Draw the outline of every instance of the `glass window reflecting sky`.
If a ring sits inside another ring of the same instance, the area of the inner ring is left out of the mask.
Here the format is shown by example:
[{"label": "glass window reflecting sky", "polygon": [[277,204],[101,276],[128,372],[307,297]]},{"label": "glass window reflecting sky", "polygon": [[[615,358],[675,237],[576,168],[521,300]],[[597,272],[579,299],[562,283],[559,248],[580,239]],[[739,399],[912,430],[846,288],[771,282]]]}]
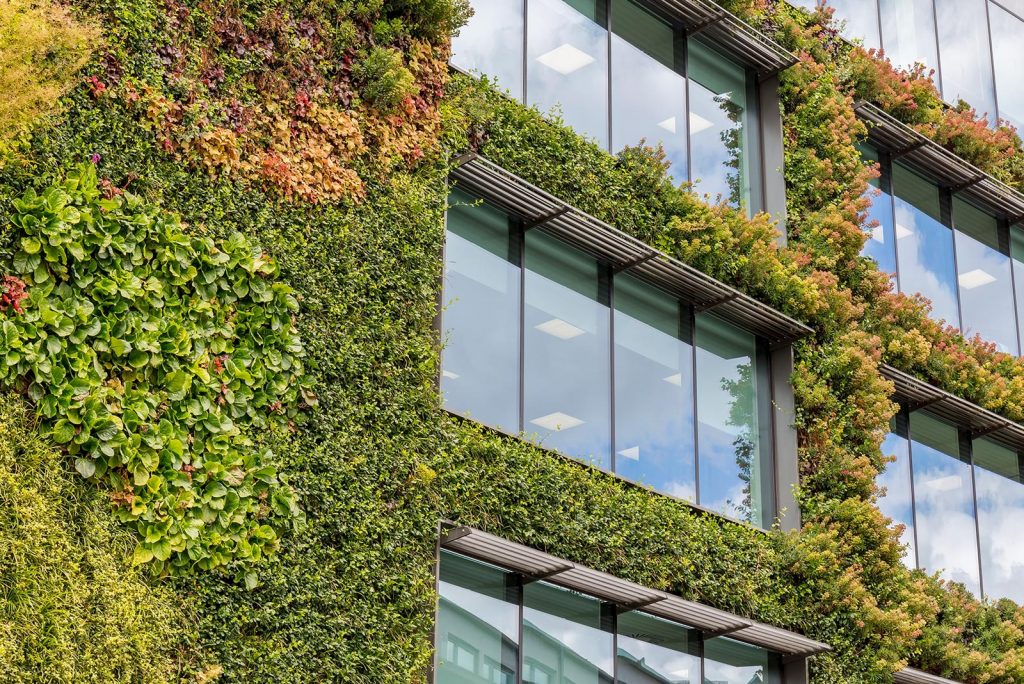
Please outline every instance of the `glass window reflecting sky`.
[{"label": "glass window reflecting sky", "polygon": [[630,145],[663,146],[670,176],[677,182],[694,181],[694,191],[721,198],[734,206],[761,205],[760,150],[757,92],[745,69],[698,39],[687,40],[681,29],[671,26],[633,0],[473,0],[474,15],[453,41],[452,63],[463,69],[493,76],[514,95],[545,112],[560,111],[565,123],[615,154]]},{"label": "glass window reflecting sky", "polygon": [[1024,604],[1024,546],[1020,542],[1020,521],[1024,519],[1024,485],[1022,479],[1021,459],[1014,451],[986,439],[980,439],[973,442],[983,582],[986,596],[993,599],[1008,598]]},{"label": "glass window reflecting sky", "polygon": [[939,82],[934,8],[931,0],[880,0],[879,4],[881,15],[882,43],[886,55],[896,67],[907,68],[919,63],[936,70],[935,81]]},{"label": "glass window reflecting sky", "polygon": [[986,0],[935,0],[939,52],[942,66],[943,93],[946,100],[954,103],[960,99],[966,100],[981,113],[987,113],[992,121],[997,113],[993,80]]},{"label": "glass window reflecting sky", "polygon": [[[865,224],[868,234],[862,251],[863,255],[873,259],[882,271],[893,274],[897,273],[896,254],[896,242],[893,221],[893,205],[889,187],[888,168],[882,167],[883,176],[873,179],[867,192],[872,204],[867,213],[867,220]],[[873,148],[861,145],[860,150],[865,161],[878,163],[880,157]]]},{"label": "glass window reflecting sky", "polygon": [[1020,131],[1024,130],[1024,70],[1020,69],[1021,47],[1021,39],[1024,35],[1024,20],[993,3],[990,8],[992,44],[1000,117],[1007,120]]},{"label": "glass window reflecting sky", "polygon": [[883,514],[891,518],[893,522],[905,526],[900,540],[908,547],[903,562],[910,568],[917,568],[917,561],[911,476],[910,447],[904,428],[899,434],[895,431],[888,434],[882,445],[882,453],[887,456],[894,457],[895,461],[888,464],[885,469],[878,477],[877,484],[886,490],[885,495],[879,498],[878,505]]},{"label": "glass window reflecting sky", "polygon": [[835,9],[837,18],[845,23],[843,34],[848,39],[861,39],[867,48],[876,48],[880,47],[878,6],[874,0],[827,0],[825,4]]},{"label": "glass window reflecting sky", "polygon": [[448,216],[444,299],[441,392],[445,408],[511,434],[515,434],[662,492],[764,527],[774,521],[772,437],[769,413],[772,400],[766,357],[755,336],[707,312],[695,316],[694,307],[628,273],[613,273],[611,266],[579,250],[541,228],[525,230],[523,223],[461,191],[452,191]]}]

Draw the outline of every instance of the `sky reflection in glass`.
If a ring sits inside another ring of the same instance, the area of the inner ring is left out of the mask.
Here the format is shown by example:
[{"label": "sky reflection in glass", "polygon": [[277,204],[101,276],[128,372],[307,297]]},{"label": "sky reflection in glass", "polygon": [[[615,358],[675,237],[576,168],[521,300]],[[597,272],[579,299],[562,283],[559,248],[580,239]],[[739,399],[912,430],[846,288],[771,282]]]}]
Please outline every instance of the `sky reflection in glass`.
[{"label": "sky reflection in glass", "polygon": [[989,3],[996,87],[998,98],[1000,117],[1007,120],[1020,131],[1024,129],[1024,69],[1021,69],[1021,39],[1024,35],[1024,21],[993,3]]},{"label": "sky reflection in glass", "polygon": [[618,276],[615,283],[615,347],[616,471],[627,478],[650,485],[656,489],[695,502],[693,357],[688,311],[677,299],[630,276]]},{"label": "sky reflection in glass", "polygon": [[1020,542],[1020,529],[1024,514],[1024,487],[1022,483],[1021,460],[1015,452],[987,439],[977,439],[973,444],[982,566],[982,576],[986,597],[991,599],[1008,598],[1024,605],[1024,546]]},{"label": "sky reflection in glass", "polygon": [[959,459],[959,436],[956,428],[921,412],[914,412],[910,418],[910,426],[919,559],[921,567],[933,572],[940,571],[943,578],[963,583],[975,596],[980,596],[980,577],[971,466]]},{"label": "sky reflection in glass", "polygon": [[617,664],[617,684],[675,684],[697,682],[700,676],[700,662],[696,632],[676,623],[638,612],[627,612],[618,617]]},{"label": "sky reflection in glass", "polygon": [[705,643],[705,660],[704,683],[709,684],[751,684],[751,682],[760,682],[771,681],[770,662],[773,658],[764,650],[722,637],[709,639]]},{"label": "sky reflection in glass", "polygon": [[894,207],[900,290],[908,294],[921,293],[932,302],[932,318],[945,321],[955,327],[959,327],[959,316],[954,259],[953,231],[940,222],[939,191],[937,186],[898,164],[893,164]]},{"label": "sky reflection in glass", "polygon": [[[936,41],[934,8],[931,0],[880,0],[882,43],[886,55],[895,66],[906,69],[918,63],[924,64],[930,69],[937,69],[938,61]],[[937,73],[934,80],[939,80]]]},{"label": "sky reflection in glass", "polygon": [[880,48],[878,7],[874,0],[869,1],[861,0],[827,0],[824,4],[834,8],[838,19],[845,22],[843,36],[850,40],[862,40],[865,47],[872,48]]},{"label": "sky reflection in glass", "polygon": [[1018,350],[1011,258],[999,250],[999,227],[995,218],[959,199],[954,199],[953,205],[959,293],[962,316],[962,332],[969,337],[980,334],[983,339],[995,343],[1000,351],[1017,354]]},{"label": "sky reflection in glass", "polygon": [[492,78],[501,89],[508,90],[512,96],[520,100],[524,99],[523,80],[523,0],[474,0],[472,4],[474,14],[452,39],[452,50],[451,63],[468,72],[486,75]]},{"label": "sky reflection in glass", "polygon": [[[892,195],[882,188],[882,178],[871,179],[867,193],[872,203],[867,212],[867,220],[864,225],[869,232],[861,254],[874,260],[883,272],[895,274],[897,269],[896,262],[896,243],[894,231]],[[859,146],[862,156],[866,162],[879,162],[878,154],[874,149],[866,146]]]},{"label": "sky reflection in glass", "polygon": [[701,505],[737,518],[761,524],[762,510],[761,471],[756,378],[756,342],[753,336],[712,315],[703,314],[696,317],[697,406],[700,495]]},{"label": "sky reflection in glass", "polygon": [[525,345],[524,349],[525,433],[536,436],[541,445],[593,462],[600,467],[610,468],[610,374],[608,284],[597,261],[539,230],[527,232],[525,262]]},{"label": "sky reflection in glass", "polygon": [[485,424],[515,432],[519,430],[518,386],[519,380],[519,312],[520,270],[510,257],[510,229],[508,217],[503,213],[459,191],[455,191],[450,195],[447,222],[444,295],[446,307],[442,314],[442,326],[446,334],[442,358],[441,390],[446,408],[471,417]]},{"label": "sky reflection in glass", "polygon": [[943,95],[946,100],[954,103],[959,99],[967,100],[980,114],[987,113],[991,122],[997,115],[995,100],[986,0],[935,0],[939,52],[942,68]]},{"label": "sky reflection in glass", "polygon": [[886,495],[878,499],[878,506],[882,513],[891,518],[894,523],[905,525],[900,541],[908,546],[903,559],[906,566],[912,569],[917,567],[917,561],[914,530],[914,518],[909,443],[906,437],[892,432],[887,435],[882,445],[882,454],[895,458],[877,478],[877,484],[886,489]]},{"label": "sky reflection in glass", "polygon": [[603,25],[604,15],[597,2],[578,1],[580,10],[560,0],[530,0],[527,24],[527,102],[544,110],[561,109],[566,123],[578,132],[592,138],[603,147],[608,147],[608,48],[607,33]]}]

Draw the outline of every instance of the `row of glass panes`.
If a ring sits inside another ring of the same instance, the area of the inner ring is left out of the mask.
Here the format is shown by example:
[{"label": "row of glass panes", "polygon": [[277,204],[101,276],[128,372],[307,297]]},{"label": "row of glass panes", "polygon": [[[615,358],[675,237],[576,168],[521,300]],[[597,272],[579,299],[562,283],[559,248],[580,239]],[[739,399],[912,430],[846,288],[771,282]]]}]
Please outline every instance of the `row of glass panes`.
[{"label": "row of glass panes", "polygon": [[437,620],[434,684],[746,684],[778,680],[779,658],[765,650],[722,637],[702,640],[696,630],[637,610],[618,613],[617,608],[596,598],[541,581],[527,582],[520,576],[457,554],[441,551],[439,580],[440,597]]},{"label": "row of glass panes", "polygon": [[[864,254],[874,259],[882,270],[894,274],[898,290],[908,294],[921,293],[932,302],[932,317],[960,328],[966,336],[980,335],[984,340],[995,343],[999,350],[1015,354],[1020,354],[1020,317],[1017,312],[1024,299],[1024,234],[967,202],[956,197],[897,162],[890,164],[883,161],[881,178],[875,181],[869,219],[876,222],[865,244]],[[865,158],[878,161],[878,154],[866,146],[863,150]]]},{"label": "row of glass panes", "polygon": [[648,145],[662,144],[675,181],[693,180],[697,192],[719,195],[734,205],[750,206],[752,187],[757,181],[757,154],[756,96],[743,68],[731,62],[698,39],[687,41],[681,32],[631,0],[472,0],[474,15],[453,40],[452,63],[464,70],[489,76],[518,99],[546,111],[557,107],[568,124],[612,152],[645,140]]},{"label": "row of glass panes", "polygon": [[[955,103],[962,98],[988,117],[994,125],[997,114],[1021,130],[1024,123],[1024,70],[1019,69],[1020,39],[1024,32],[1024,0],[827,0],[819,3],[835,8],[837,17],[846,21],[844,34],[850,39],[862,39],[866,47],[882,48],[894,65],[906,68],[918,62],[936,70],[935,81],[947,102]],[[790,0],[795,4],[810,8],[816,5],[816,0]]]},{"label": "row of glass panes", "polygon": [[1020,525],[1024,517],[1024,459],[1016,452],[986,438],[971,439],[968,434],[922,410],[898,415],[883,445],[883,453],[896,458],[879,477],[878,482],[888,493],[878,501],[882,512],[906,527],[901,540],[909,546],[904,561],[911,568],[918,567],[931,572],[941,571],[944,578],[964,583],[975,595],[993,599],[1008,598],[1024,604],[1024,555],[1020,541]]},{"label": "row of glass panes", "polygon": [[526,435],[540,443],[661,491],[759,525],[771,525],[773,512],[770,455],[770,406],[766,363],[756,337],[710,314],[700,314],[674,297],[625,273],[613,275],[609,266],[537,228],[525,232],[521,222],[457,190],[450,197],[446,246],[443,327],[445,334],[441,386],[445,408],[507,432]]}]

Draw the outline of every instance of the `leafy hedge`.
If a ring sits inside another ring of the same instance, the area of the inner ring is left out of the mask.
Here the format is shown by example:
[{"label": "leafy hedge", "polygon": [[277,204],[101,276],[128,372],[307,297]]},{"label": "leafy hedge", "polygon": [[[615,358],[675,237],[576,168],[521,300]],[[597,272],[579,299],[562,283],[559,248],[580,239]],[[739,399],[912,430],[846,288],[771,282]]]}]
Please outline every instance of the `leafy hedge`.
[{"label": "leafy hedge", "polygon": [[[1024,613],[1014,604],[982,605],[961,590],[902,567],[898,534],[874,505],[876,473],[886,465],[878,447],[894,408],[877,366],[884,357],[1013,418],[1024,411],[1024,365],[928,321],[926,304],[890,293],[888,279],[860,256],[869,176],[853,144],[865,132],[851,112],[855,97],[933,105],[920,77],[902,83],[878,58],[843,45],[825,13],[810,15],[771,0],[726,3],[801,55],[801,62],[782,76],[791,247],[779,250],[768,218],[748,219],[671,186],[658,150],[631,148],[615,157],[474,81],[447,78],[445,36],[464,16],[464,5],[448,1],[378,2],[82,0],[79,6],[99,16],[109,43],[66,102],[66,115],[59,128],[39,127],[26,144],[25,159],[0,171],[0,213],[47,217],[46,189],[74,163],[92,158],[107,195],[129,186],[116,211],[169,222],[176,211],[201,260],[217,244],[235,245],[235,232],[260,245],[279,268],[276,278],[303,297],[294,319],[320,403],[295,429],[262,430],[256,414],[246,414],[257,445],[233,439],[230,448],[244,458],[269,448],[299,496],[309,524],[281,538],[279,552],[250,567],[249,585],[223,572],[175,578],[178,593],[196,610],[198,629],[177,641],[198,662],[217,662],[227,682],[422,681],[431,657],[434,552],[439,519],[456,519],[647,584],[822,638],[837,650],[813,661],[816,683],[882,682],[909,660],[970,683],[1021,680]],[[817,335],[799,345],[796,374],[805,527],[799,534],[764,533],[736,525],[445,414],[437,406],[438,343],[436,325],[448,159],[473,148],[576,205],[814,325]],[[1020,145],[959,114],[971,126],[924,128],[938,138],[955,129],[974,160],[1011,173]],[[30,299],[8,285],[11,323],[40,313],[45,296],[23,268]],[[216,398],[219,387],[193,382],[190,391]],[[175,392],[156,369],[148,377],[160,391]],[[184,417],[175,424],[182,431],[207,430]],[[258,506],[239,524],[258,525]],[[13,204],[31,188],[29,206]]]}]

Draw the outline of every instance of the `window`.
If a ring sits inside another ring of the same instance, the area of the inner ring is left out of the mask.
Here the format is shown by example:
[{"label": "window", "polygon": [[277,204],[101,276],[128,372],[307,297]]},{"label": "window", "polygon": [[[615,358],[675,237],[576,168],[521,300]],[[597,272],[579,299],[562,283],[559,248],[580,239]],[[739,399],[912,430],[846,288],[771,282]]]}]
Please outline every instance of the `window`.
[{"label": "window", "polygon": [[682,29],[634,0],[473,0],[474,15],[453,41],[453,65],[492,76],[516,97],[545,111],[559,110],[565,122],[612,153],[641,142],[663,146],[670,176],[677,182],[692,181],[696,192],[710,194],[738,207],[760,208],[762,192],[757,90],[754,75],[700,37],[688,41]]},{"label": "window", "polygon": [[906,526],[902,539],[908,546],[905,564],[931,572],[940,571],[945,579],[961,582],[976,595],[992,599],[1009,598],[1018,602],[1024,601],[1024,588],[1018,579],[1024,571],[1024,559],[1018,552],[1019,522],[1024,512],[1024,456],[1012,448],[986,437],[972,438],[968,430],[961,430],[924,410],[898,414],[883,445],[883,452],[896,458],[878,478],[878,485],[887,491],[879,501],[879,508],[896,522]]},{"label": "window", "polygon": [[527,229],[522,222],[462,192],[453,192],[448,218],[441,388],[445,408],[658,490],[760,526],[771,526],[775,516],[770,364],[766,342],[709,311],[698,313],[691,304],[627,272],[614,273],[611,265],[566,243],[542,227]]},{"label": "window", "polygon": [[441,388],[447,405],[451,410],[467,414],[486,424],[514,431],[519,431],[519,363],[520,267],[515,234],[506,215],[487,205],[474,206],[475,199],[457,190],[450,196],[445,253],[445,323],[449,332],[443,354]]},{"label": "window", "polygon": [[[1019,67],[1020,48],[1019,44],[1020,38],[1024,33],[1024,20],[1002,8],[998,4],[990,3],[989,8],[995,78],[999,105],[999,116],[1014,125],[1019,131],[1024,130],[1024,74]],[[1019,10],[1024,12],[1024,6]]]},{"label": "window", "polygon": [[466,71],[485,74],[494,80],[498,87],[509,92],[518,99],[524,100],[524,3],[520,0],[479,0],[472,3],[473,17],[452,39],[452,64]]},{"label": "window", "polygon": [[[1018,227],[1008,228],[1007,223],[900,164],[892,164],[885,157],[880,162],[881,176],[870,191],[872,202],[867,223],[868,236],[861,254],[875,260],[880,269],[894,274],[897,289],[907,294],[921,293],[932,302],[932,317],[959,328],[968,338],[979,334],[983,340],[994,343],[1000,351],[1019,355],[1020,315],[1024,285],[1024,235]],[[879,160],[880,155],[871,147],[863,145],[860,150],[865,161]],[[886,190],[891,186],[894,196]]]},{"label": "window", "polygon": [[935,0],[935,6],[939,53],[942,66],[942,78],[944,98],[953,103],[962,98],[975,107],[979,113],[987,113],[991,122],[997,115],[993,78],[991,49],[989,39],[987,8],[986,0]]},{"label": "window", "polygon": [[1000,225],[996,219],[959,198],[953,198],[953,216],[960,302],[962,311],[962,331],[968,337],[978,334],[987,341],[995,342],[999,350],[1014,354],[1018,354],[1017,328],[1014,315],[1015,307],[1011,262],[1006,245],[1002,245]]},{"label": "window", "polygon": [[912,569],[918,567],[917,557],[912,478],[910,458],[910,445],[907,437],[906,414],[902,413],[895,417],[891,432],[887,435],[882,445],[882,454],[893,459],[878,477],[877,483],[884,493],[878,500],[878,506],[882,513],[904,527],[900,541],[908,547],[904,557],[904,563]]},{"label": "window", "polygon": [[875,1],[866,2],[862,0],[827,0],[822,3],[835,9],[837,19],[846,23],[843,34],[849,40],[862,40],[865,47],[876,48],[880,47],[878,6]]},{"label": "window", "polygon": [[438,648],[434,684],[512,684],[517,670],[519,633],[519,585],[516,577],[497,568],[459,555],[445,553],[440,568],[439,586],[440,594],[436,633]]},{"label": "window", "polygon": [[[744,684],[779,681],[781,657],[764,649],[724,637],[704,638],[700,630],[626,606],[620,606],[544,581],[533,581],[510,571],[443,549],[440,556],[440,599],[438,607],[434,684],[599,684],[699,684]],[[522,665],[521,679],[516,676],[519,661]]]},{"label": "window", "polygon": [[939,187],[899,164],[893,164],[893,176],[895,231],[897,250],[898,276],[901,291],[909,294],[921,293],[932,302],[932,317],[956,326],[960,320],[956,283],[953,236],[951,229],[942,224]]},{"label": "window", "polygon": [[935,81],[939,81],[934,9],[932,0],[880,0],[879,5],[881,16],[882,44],[886,55],[895,66],[906,69],[916,64],[922,64],[936,70]]}]

